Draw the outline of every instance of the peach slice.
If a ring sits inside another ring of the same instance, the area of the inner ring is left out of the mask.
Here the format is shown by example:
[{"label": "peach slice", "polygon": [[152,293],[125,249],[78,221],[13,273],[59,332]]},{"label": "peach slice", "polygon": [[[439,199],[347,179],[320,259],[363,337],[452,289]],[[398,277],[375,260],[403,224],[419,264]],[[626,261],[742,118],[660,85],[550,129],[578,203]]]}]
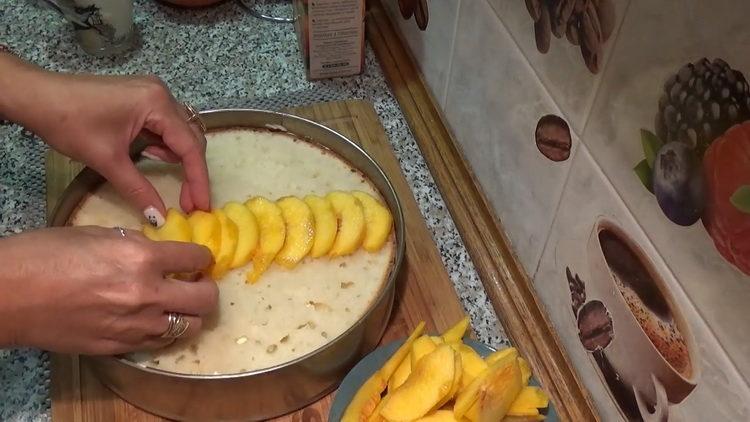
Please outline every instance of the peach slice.
[{"label": "peach slice", "polygon": [[251,271],[247,273],[246,281],[250,283],[255,283],[259,278],[270,266],[279,250],[283,247],[286,235],[286,228],[281,209],[276,203],[262,197],[254,197],[246,202],[246,206],[255,216],[259,226],[259,245],[253,257],[253,267]]},{"label": "peach slice", "polygon": [[429,336],[425,335],[420,337],[415,341],[410,354],[411,366],[414,369],[418,363],[422,358],[436,349],[437,347],[436,343]]},{"label": "peach slice", "polygon": [[527,385],[531,377],[531,369],[527,361],[519,356],[518,361],[522,376],[522,383],[523,385]]},{"label": "peach slice", "polygon": [[511,404],[507,414],[513,416],[534,416],[539,414],[538,409],[548,407],[549,403],[549,399],[545,392],[538,387],[532,386],[527,386],[522,388],[518,395]]},{"label": "peach slice", "polygon": [[345,412],[340,422],[357,422],[371,420],[381,420],[378,413],[382,408],[381,401],[381,394],[386,387],[388,381],[394,373],[401,362],[408,358],[408,355],[413,343],[423,332],[425,325],[423,320],[416,327],[401,347],[388,359],[384,365],[369,378],[357,392],[345,411]]},{"label": "peach slice", "polygon": [[466,316],[453,326],[444,332],[441,336],[445,343],[460,342],[465,334],[469,326],[470,321],[468,316]]},{"label": "peach slice", "polygon": [[381,249],[387,240],[392,228],[393,220],[390,210],[369,194],[359,191],[355,191],[351,193],[362,204],[366,225],[366,232],[363,240],[362,247],[369,252],[375,252]]},{"label": "peach slice", "polygon": [[310,251],[313,246],[313,242],[315,235],[313,213],[310,207],[302,200],[296,197],[290,196],[278,200],[277,204],[281,210],[286,226],[286,235],[284,244],[282,248],[275,257],[275,262],[284,267],[290,269],[296,266]]},{"label": "peach slice", "polygon": [[465,388],[485,370],[487,369],[488,365],[474,349],[467,345],[462,343],[459,343],[456,348],[462,356],[463,373],[460,390],[461,389]]},{"label": "peach slice", "polygon": [[448,402],[453,399],[455,395],[461,387],[461,381],[463,377],[463,364],[462,357],[460,352],[456,351],[454,346],[450,345],[450,346],[454,351],[454,375],[452,383],[449,392],[434,406],[432,410],[437,410],[439,409]]},{"label": "peach slice", "polygon": [[333,245],[337,234],[337,218],[330,202],[325,198],[314,195],[307,195],[304,200],[312,211],[315,225],[315,234],[312,248],[310,252],[310,257],[317,258],[322,257],[328,253]]},{"label": "peach slice", "polygon": [[192,229],[187,219],[182,213],[175,209],[168,209],[164,224],[160,228],[155,228],[148,224],[143,226],[143,234],[149,239],[154,240],[190,242],[192,238]]},{"label": "peach slice", "polygon": [[448,345],[443,344],[420,360],[404,384],[388,395],[385,403],[380,412],[381,416],[390,421],[410,421],[423,417],[448,395],[454,382],[455,374],[455,364],[458,354]]},{"label": "peach slice", "polygon": [[333,245],[328,254],[332,257],[337,257],[351,254],[361,245],[365,235],[365,226],[364,213],[360,202],[351,194],[339,191],[329,192],[327,196],[337,217],[338,223],[338,231]]},{"label": "peach slice", "polygon": [[[517,360],[518,354],[517,349],[510,347],[499,351],[495,352],[486,358],[485,361],[489,366],[467,386],[461,389],[456,397],[454,407],[454,414],[457,419],[461,419],[478,400],[480,390],[490,375],[491,375],[500,368],[507,366],[514,365],[518,367]],[[520,367],[519,369],[519,381],[520,379]]]},{"label": "peach slice", "polygon": [[438,410],[436,411],[416,420],[416,422],[459,422],[455,418],[452,411],[448,410]]},{"label": "peach slice", "polygon": [[228,271],[233,260],[238,240],[238,228],[234,222],[228,218],[224,211],[220,209],[216,209],[212,212],[217,218],[221,227],[221,241],[220,248],[215,260],[215,264],[211,272],[213,279],[220,279]]},{"label": "peach slice", "polygon": [[250,260],[258,244],[259,230],[255,215],[245,206],[237,202],[228,202],[223,209],[227,217],[237,226],[238,232],[237,244],[232,261],[229,268],[234,269],[246,265]]},{"label": "peach slice", "polygon": [[485,358],[485,362],[489,365],[493,365],[495,363],[499,361],[504,360],[509,356],[513,356],[513,358],[518,358],[518,350],[514,347],[508,347],[503,349],[498,350],[492,353]]},{"label": "peach slice", "polygon": [[215,260],[217,259],[221,246],[221,224],[218,219],[214,214],[198,210],[191,213],[187,219],[190,225],[192,231],[191,240],[194,243],[205,246],[209,249]]},{"label": "peach slice", "polygon": [[411,372],[411,358],[406,358],[408,359],[404,359],[393,374],[388,383],[388,392],[391,393],[392,392],[406,381]]},{"label": "peach slice", "polygon": [[493,367],[478,391],[476,401],[467,413],[470,420],[481,422],[493,422],[500,421],[505,417],[513,402],[522,390],[520,369],[517,360],[513,360],[510,365],[500,365]]}]

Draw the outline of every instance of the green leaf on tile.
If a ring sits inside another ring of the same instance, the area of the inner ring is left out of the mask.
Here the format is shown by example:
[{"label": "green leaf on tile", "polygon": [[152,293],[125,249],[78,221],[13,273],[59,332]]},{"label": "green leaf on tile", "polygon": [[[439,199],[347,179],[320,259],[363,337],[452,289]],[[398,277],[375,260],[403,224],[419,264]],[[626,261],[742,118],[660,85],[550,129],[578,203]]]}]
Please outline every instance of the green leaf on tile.
[{"label": "green leaf on tile", "polygon": [[740,211],[744,213],[750,214],[750,185],[743,185],[738,188],[730,197],[730,201],[735,208]]},{"label": "green leaf on tile", "polygon": [[644,186],[649,190],[649,192],[653,193],[653,189],[652,170],[646,159],[642,159],[633,169],[635,173]]},{"label": "green leaf on tile", "polygon": [[642,146],[644,153],[645,158],[649,168],[653,168],[654,163],[656,155],[663,143],[654,133],[649,131],[645,129],[641,129],[641,140]]}]

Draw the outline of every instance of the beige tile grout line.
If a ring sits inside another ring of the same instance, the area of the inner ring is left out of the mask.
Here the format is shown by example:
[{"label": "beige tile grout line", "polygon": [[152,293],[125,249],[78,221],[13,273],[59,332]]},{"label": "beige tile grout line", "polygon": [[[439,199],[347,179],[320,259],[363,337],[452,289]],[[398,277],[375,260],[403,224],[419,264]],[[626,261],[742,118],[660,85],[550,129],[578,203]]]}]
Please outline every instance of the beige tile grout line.
[{"label": "beige tile grout line", "polygon": [[582,135],[586,130],[591,119],[592,110],[597,100],[601,94],[600,88],[605,74],[614,55],[615,48],[621,36],[621,32],[629,13],[629,9],[633,0],[629,0],[623,12],[623,16],[617,29],[614,39],[611,40],[610,49],[600,75],[595,82],[595,93],[588,102],[584,111],[585,119],[582,126],[580,139],[583,139]]},{"label": "beige tile grout line", "polygon": [[456,14],[451,39],[448,66],[445,82],[441,99],[441,106],[443,107],[443,111],[447,110],[447,106],[448,94],[451,82],[451,77],[454,58],[457,33],[458,26],[460,18],[460,12],[462,3],[461,0],[456,0]]},{"label": "beige tile grout line", "polygon": [[[579,146],[577,146],[575,153],[570,156],[565,174],[565,179],[558,193],[554,207],[555,211],[549,221],[544,237],[540,251],[536,260],[536,264],[532,273],[527,270],[529,276],[533,282],[542,260],[545,251],[548,245],[552,227],[557,218],[557,215],[561,204],[564,192],[567,186],[571,171],[571,164],[577,153]],[[518,52],[523,58],[531,72],[536,78],[537,81],[558,113],[565,115],[560,106],[552,95],[531,63],[521,47],[518,41],[514,36],[498,13],[488,0],[484,1],[496,17],[504,31],[515,45]],[[583,144],[581,136],[576,133],[579,144]]]}]

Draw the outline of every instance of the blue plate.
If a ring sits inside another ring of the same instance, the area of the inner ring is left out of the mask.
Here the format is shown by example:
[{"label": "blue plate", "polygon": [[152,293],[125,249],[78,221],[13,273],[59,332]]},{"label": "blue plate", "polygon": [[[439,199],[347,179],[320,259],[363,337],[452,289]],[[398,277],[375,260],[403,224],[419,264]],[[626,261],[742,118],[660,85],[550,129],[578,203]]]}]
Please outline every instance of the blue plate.
[{"label": "blue plate", "polygon": [[[347,375],[343,380],[338,389],[333,402],[329,413],[328,422],[339,422],[352,399],[363,383],[385,364],[385,363],[402,344],[405,340],[401,339],[377,348],[358,363]],[[484,358],[496,350],[484,344],[471,339],[464,339],[464,343],[473,348],[478,354]],[[541,411],[545,414],[547,422],[558,422],[558,417],[551,403],[549,408]],[[538,386],[538,382],[533,377],[528,384]]]}]

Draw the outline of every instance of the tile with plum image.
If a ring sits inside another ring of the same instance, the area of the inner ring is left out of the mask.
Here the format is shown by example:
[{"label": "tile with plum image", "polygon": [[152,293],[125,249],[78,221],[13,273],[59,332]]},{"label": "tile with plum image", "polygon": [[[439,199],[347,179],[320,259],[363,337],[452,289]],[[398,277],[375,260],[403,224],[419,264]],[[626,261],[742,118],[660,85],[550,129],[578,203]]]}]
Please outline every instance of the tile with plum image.
[{"label": "tile with plum image", "polygon": [[[645,411],[664,411],[669,421],[692,420],[747,420],[750,416],[750,390],[682,288],[680,283],[631,214],[590,154],[586,145],[581,145],[572,160],[571,171],[538,268],[533,278],[534,287],[579,377],[591,395],[602,420],[639,420]],[[652,373],[663,387],[655,388]],[[644,407],[639,411],[637,396],[641,397]],[[648,397],[661,397],[653,403]]]},{"label": "tile with plum image", "polygon": [[746,327],[750,326],[750,314],[746,311],[750,298],[750,247],[746,245],[750,216],[732,205],[729,199],[739,186],[750,184],[750,132],[745,130],[727,132],[727,128],[750,119],[750,97],[746,80],[750,73],[750,55],[746,54],[750,39],[746,16],[750,11],[750,3],[725,0],[711,2],[670,0],[658,3],[658,7],[648,2],[633,2],[630,6],[582,137],[594,157],[681,284],[744,377],[750,379],[750,342],[746,341]]},{"label": "tile with plum image", "polygon": [[555,1],[543,0],[487,0],[505,25],[540,79],[571,124],[572,128],[580,134],[592,103],[601,77],[607,70],[607,61],[618,36],[618,29],[628,8],[629,0],[610,0],[588,1],[564,0]]},{"label": "tile with plum image", "polygon": [[[514,249],[529,274],[536,268],[569,167],[569,153],[575,150],[578,140],[569,134],[559,142],[554,138],[560,125],[553,125],[537,147],[534,131],[541,116],[560,113],[544,88],[533,75],[531,68],[487,3],[483,1],[462,1],[461,5],[456,44],[445,112],[448,121],[460,144],[467,159],[507,233]],[[490,39],[483,48],[475,48]]]}]

